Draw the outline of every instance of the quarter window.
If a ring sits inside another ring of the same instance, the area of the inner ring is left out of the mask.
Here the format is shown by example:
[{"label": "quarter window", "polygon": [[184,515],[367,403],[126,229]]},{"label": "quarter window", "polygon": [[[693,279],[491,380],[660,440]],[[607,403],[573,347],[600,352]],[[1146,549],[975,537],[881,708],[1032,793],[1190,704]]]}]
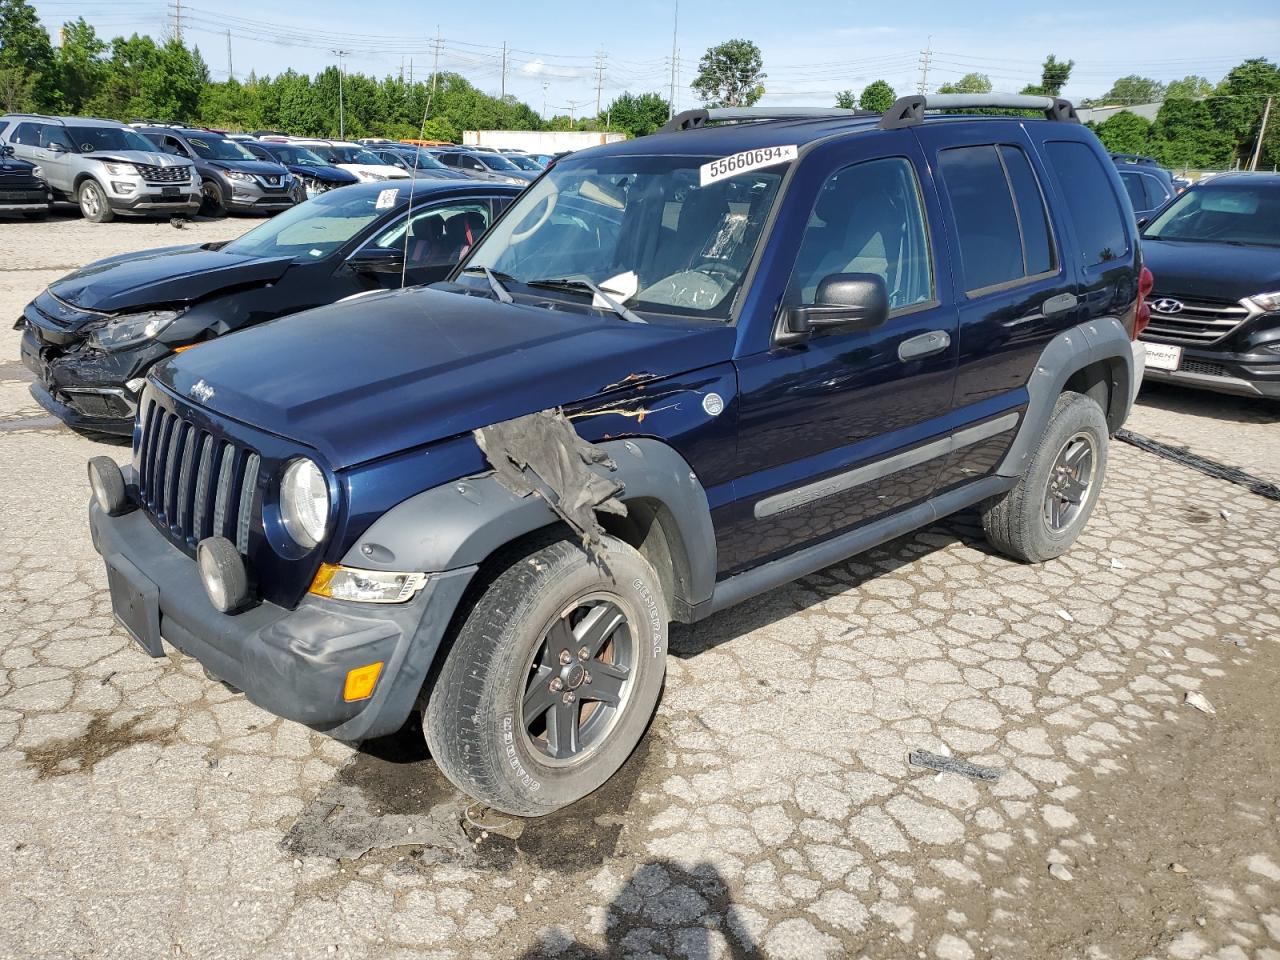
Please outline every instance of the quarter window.
[{"label": "quarter window", "polygon": [[40,145],[40,132],[42,125],[28,122],[18,123],[11,138],[11,142],[22,145],[35,147]]},{"label": "quarter window", "polygon": [[788,294],[789,304],[813,305],[819,284],[829,275],[845,273],[870,273],[884,278],[892,311],[933,300],[933,281],[924,216],[917,179],[910,161],[904,158],[885,158],[845,167],[832,175],[822,187],[800,244]]},{"label": "quarter window", "polygon": [[1045,146],[1053,173],[1071,216],[1085,266],[1092,266],[1120,258],[1128,252],[1128,234],[1125,227],[1125,214],[1112,187],[1112,180],[1094,150],[1085,143],[1077,141],[1047,141]]},{"label": "quarter window", "polygon": [[964,286],[969,295],[1050,272],[1054,267],[1053,252],[1043,198],[1033,170],[1021,148],[1005,145],[983,145],[942,150],[939,155],[939,167],[948,197],[959,242]]}]

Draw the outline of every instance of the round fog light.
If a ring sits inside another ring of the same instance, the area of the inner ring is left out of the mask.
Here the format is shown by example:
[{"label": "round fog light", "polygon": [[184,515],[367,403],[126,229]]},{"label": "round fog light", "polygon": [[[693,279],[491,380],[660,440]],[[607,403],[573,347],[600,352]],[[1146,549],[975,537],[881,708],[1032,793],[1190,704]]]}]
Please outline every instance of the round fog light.
[{"label": "round fog light", "polygon": [[200,578],[212,605],[221,612],[228,614],[237,612],[249,603],[248,577],[244,562],[236,548],[226,537],[210,537],[201,541],[197,548],[197,559]]},{"label": "round fog light", "polygon": [[88,474],[94,498],[99,508],[109,516],[116,516],[125,512],[128,507],[125,483],[122,472],[114,460],[105,456],[97,456],[88,461]]}]

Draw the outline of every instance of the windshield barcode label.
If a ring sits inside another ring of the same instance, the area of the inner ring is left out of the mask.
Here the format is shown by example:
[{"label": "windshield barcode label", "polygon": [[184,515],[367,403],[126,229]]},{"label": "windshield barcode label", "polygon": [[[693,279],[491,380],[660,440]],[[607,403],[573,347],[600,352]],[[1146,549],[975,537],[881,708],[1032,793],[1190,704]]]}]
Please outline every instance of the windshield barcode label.
[{"label": "windshield barcode label", "polygon": [[718,180],[796,159],[798,152],[798,145],[782,145],[748,150],[704,164],[700,168],[700,185],[705,186]]}]

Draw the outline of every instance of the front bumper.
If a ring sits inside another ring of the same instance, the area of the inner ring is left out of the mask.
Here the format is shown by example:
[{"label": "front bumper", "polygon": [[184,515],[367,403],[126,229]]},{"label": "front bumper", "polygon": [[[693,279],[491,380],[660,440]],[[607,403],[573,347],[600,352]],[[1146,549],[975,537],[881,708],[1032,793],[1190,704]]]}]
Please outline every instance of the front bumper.
[{"label": "front bumper", "polygon": [[1242,354],[1223,350],[1201,349],[1183,346],[1179,370],[1169,371],[1147,367],[1146,380],[1243,397],[1280,399],[1280,355],[1267,353]]},{"label": "front bumper", "polygon": [[36,378],[29,391],[42,407],[73,429],[129,437],[132,433],[137,398],[123,385],[139,376],[168,351],[152,342],[137,348],[111,354],[93,353],[82,355],[83,344],[77,341],[64,347],[43,345],[29,319],[20,344],[21,360]]},{"label": "front bumper", "polygon": [[157,193],[147,193],[127,198],[111,195],[108,202],[112,210],[119,212],[168,211],[185,211],[194,213],[201,206],[201,198],[199,194],[184,193],[168,196]]},{"label": "front bumper", "polygon": [[[90,521],[93,544],[109,567],[142,581],[155,598],[158,633],[163,640],[199,662],[220,679],[243,691],[250,701],[268,711],[348,742],[392,733],[404,723],[417,700],[451,618],[476,568],[468,567],[433,575],[413,601],[395,605],[359,604],[308,596],[293,610],[265,602],[233,616],[221,613],[209,603],[194,561],[167,540],[141,509],[110,518],[91,502]],[[377,661],[385,663],[371,698],[352,703],[343,700],[343,687],[348,670]]]}]

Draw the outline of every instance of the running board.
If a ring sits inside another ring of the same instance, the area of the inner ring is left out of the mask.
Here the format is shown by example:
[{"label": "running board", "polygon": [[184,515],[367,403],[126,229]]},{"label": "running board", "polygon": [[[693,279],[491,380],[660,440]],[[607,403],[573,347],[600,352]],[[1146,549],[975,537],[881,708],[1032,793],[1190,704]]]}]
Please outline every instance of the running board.
[{"label": "running board", "polygon": [[895,538],[926,526],[955,512],[1007,491],[1015,485],[1018,478],[992,475],[951,490],[937,497],[803,549],[793,554],[744,571],[718,583],[709,601],[693,609],[693,620],[699,620],[735,604],[815,572]]}]

